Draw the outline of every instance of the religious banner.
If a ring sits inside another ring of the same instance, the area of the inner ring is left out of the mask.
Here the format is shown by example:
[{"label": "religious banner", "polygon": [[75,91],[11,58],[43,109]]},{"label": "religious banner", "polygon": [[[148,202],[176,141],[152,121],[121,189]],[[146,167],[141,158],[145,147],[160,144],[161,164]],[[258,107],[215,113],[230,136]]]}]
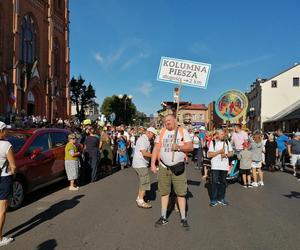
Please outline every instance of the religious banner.
[{"label": "religious banner", "polygon": [[240,118],[246,114],[248,106],[248,100],[244,93],[237,90],[229,90],[225,92],[220,96],[215,104],[215,109],[218,116],[225,121],[237,122],[239,118]]}]

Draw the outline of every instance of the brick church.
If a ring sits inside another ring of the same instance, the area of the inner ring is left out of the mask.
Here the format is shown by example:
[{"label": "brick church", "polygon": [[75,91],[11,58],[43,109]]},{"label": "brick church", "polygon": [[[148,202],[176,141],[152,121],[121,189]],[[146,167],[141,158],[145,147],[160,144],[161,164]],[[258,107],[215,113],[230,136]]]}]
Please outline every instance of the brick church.
[{"label": "brick church", "polygon": [[71,108],[68,84],[69,80],[69,17],[68,0],[0,0],[0,117],[6,117],[32,115],[39,116],[46,116],[49,122],[60,117],[64,119],[70,115]]}]

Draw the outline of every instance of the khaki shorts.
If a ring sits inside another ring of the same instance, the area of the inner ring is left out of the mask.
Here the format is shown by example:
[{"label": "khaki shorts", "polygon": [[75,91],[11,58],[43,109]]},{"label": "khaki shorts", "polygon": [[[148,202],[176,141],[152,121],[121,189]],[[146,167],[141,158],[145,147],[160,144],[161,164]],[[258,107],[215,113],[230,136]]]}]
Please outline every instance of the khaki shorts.
[{"label": "khaki shorts", "polygon": [[135,168],[135,170],[139,178],[139,190],[149,191],[150,189],[150,178],[149,169],[144,167],[142,168]]},{"label": "khaki shorts", "polygon": [[160,165],[159,167],[158,176],[158,188],[161,195],[162,196],[169,195],[171,191],[171,184],[173,184],[174,192],[175,192],[177,196],[185,196],[187,193],[187,184],[186,171],[182,174],[178,176],[174,175],[170,170]]}]

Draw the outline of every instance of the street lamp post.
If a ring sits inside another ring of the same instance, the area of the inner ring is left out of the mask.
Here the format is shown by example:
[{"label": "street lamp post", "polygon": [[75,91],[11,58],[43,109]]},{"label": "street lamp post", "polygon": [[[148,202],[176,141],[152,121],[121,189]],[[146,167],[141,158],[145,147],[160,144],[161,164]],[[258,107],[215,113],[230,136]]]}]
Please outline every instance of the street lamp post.
[{"label": "street lamp post", "polygon": [[127,119],[126,115],[127,107],[127,103],[128,99],[129,101],[134,97],[131,95],[123,95],[121,94],[117,97],[121,100],[124,99],[124,123],[126,126],[126,117]]}]

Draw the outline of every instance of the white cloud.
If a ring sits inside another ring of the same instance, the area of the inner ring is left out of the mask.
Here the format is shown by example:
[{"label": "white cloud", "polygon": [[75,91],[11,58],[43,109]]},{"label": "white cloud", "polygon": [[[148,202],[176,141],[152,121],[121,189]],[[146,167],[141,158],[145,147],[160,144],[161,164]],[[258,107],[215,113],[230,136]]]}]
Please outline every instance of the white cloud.
[{"label": "white cloud", "polygon": [[207,44],[199,42],[196,42],[192,44],[190,48],[191,52],[198,55],[202,55],[204,53],[211,53],[211,49],[207,46]]},{"label": "white cloud", "polygon": [[139,54],[135,55],[127,60],[122,66],[121,69],[124,70],[139,62],[141,59],[145,59],[149,57],[149,54],[145,52],[140,52]]},{"label": "white cloud", "polygon": [[132,38],[126,40],[118,47],[112,52],[105,55],[97,51],[94,55],[95,60],[104,68],[117,67],[121,70],[124,70],[139,62],[140,60],[148,58],[150,54],[144,43],[141,39],[136,38]]},{"label": "white cloud", "polygon": [[266,55],[262,56],[245,60],[237,62],[226,63],[216,67],[215,71],[220,71],[232,69],[251,64],[268,59],[269,57],[270,59],[270,55]]},{"label": "white cloud", "polygon": [[104,58],[102,57],[100,53],[96,53],[94,56],[96,60],[97,61],[102,64],[104,62]]},{"label": "white cloud", "polygon": [[154,91],[154,87],[152,83],[148,81],[144,81],[146,82],[142,82],[140,86],[137,89],[137,91],[148,97],[149,97],[152,92]]}]

